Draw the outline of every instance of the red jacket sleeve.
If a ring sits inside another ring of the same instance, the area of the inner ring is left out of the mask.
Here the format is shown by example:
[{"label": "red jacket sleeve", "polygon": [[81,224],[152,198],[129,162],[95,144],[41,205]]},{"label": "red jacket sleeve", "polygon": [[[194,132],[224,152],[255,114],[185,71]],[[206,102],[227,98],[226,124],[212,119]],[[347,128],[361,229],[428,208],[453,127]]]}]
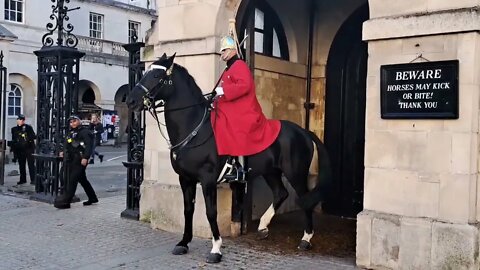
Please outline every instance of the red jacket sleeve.
[{"label": "red jacket sleeve", "polygon": [[226,75],[224,79],[222,87],[223,87],[225,100],[228,101],[232,101],[242,96],[247,94],[248,92],[252,90],[252,81],[251,77],[250,70],[246,64],[246,63],[238,59],[231,67],[229,71]]}]

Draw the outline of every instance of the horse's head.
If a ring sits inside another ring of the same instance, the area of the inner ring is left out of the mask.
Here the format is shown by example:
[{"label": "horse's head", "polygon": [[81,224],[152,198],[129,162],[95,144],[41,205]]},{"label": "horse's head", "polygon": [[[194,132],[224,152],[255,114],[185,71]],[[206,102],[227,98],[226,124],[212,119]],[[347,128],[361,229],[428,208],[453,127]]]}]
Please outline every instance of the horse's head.
[{"label": "horse's head", "polygon": [[148,102],[153,102],[161,99],[165,100],[169,95],[172,90],[172,87],[162,87],[171,83],[172,82],[169,78],[171,75],[172,70],[174,66],[174,62],[175,54],[169,57],[167,57],[164,53],[163,56],[153,63],[145,73],[138,83],[134,87],[129,94],[126,101],[128,108],[136,111],[140,111],[146,106]]}]

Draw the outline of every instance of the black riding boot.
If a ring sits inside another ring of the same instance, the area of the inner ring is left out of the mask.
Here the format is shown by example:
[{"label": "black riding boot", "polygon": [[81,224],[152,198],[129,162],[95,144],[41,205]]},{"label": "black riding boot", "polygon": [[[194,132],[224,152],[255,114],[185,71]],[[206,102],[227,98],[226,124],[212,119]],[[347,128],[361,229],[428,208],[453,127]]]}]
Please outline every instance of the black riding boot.
[{"label": "black riding boot", "polygon": [[239,161],[241,158],[243,161],[243,157],[238,157],[238,160],[236,158],[232,158],[232,169],[229,173],[225,174],[224,178],[229,182],[244,182],[245,180],[245,176],[246,172],[243,167],[242,162]]}]

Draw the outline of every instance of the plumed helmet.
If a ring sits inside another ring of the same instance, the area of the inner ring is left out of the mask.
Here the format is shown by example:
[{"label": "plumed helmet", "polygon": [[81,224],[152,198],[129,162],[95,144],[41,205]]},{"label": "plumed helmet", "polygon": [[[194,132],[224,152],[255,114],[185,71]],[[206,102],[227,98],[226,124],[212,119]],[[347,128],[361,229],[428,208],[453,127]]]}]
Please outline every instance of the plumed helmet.
[{"label": "plumed helmet", "polygon": [[220,52],[221,52],[226,49],[236,49],[236,43],[233,37],[229,36],[226,36],[221,39],[220,48]]}]

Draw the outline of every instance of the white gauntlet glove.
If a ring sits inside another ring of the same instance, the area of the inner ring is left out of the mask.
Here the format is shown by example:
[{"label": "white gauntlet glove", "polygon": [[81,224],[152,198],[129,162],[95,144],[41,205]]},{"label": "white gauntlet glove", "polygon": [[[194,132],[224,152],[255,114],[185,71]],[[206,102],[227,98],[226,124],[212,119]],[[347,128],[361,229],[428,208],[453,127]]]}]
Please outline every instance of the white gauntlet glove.
[{"label": "white gauntlet glove", "polygon": [[217,87],[215,88],[216,96],[217,97],[224,95],[223,87]]}]

